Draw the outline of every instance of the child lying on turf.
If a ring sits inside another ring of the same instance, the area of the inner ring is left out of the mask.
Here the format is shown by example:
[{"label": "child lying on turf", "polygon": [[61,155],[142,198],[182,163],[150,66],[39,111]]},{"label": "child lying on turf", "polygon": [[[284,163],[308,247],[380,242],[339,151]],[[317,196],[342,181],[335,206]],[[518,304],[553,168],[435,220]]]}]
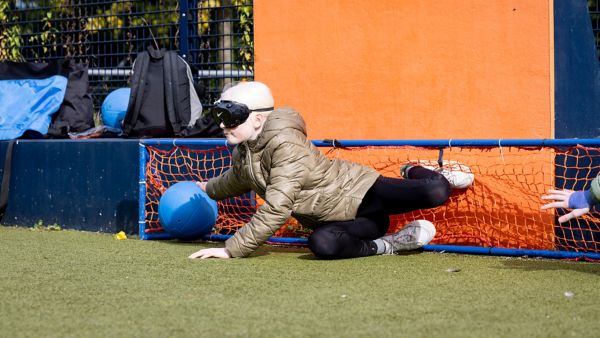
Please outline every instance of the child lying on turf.
[{"label": "child lying on turf", "polygon": [[233,150],[232,168],[219,176],[197,184],[212,198],[218,200],[242,194],[253,189],[264,201],[250,221],[225,242],[225,248],[208,248],[193,253],[190,258],[218,258],[245,257],[251,254],[292,216],[305,226],[315,230],[308,239],[309,249],[319,258],[330,259],[358,257],[416,249],[430,242],[435,237],[435,228],[431,222],[420,220],[411,222],[397,233],[386,236],[390,223],[389,215],[439,206],[448,200],[452,187],[445,175],[453,181],[452,175],[465,174],[445,170],[440,173],[417,165],[407,165],[402,168],[403,179],[382,176],[374,169],[354,163],[325,157],[307,138],[305,123],[301,116],[291,108],[274,108],[274,101],[268,86],[258,82],[242,82],[224,91],[210,114],[223,129],[228,143],[237,147]]}]

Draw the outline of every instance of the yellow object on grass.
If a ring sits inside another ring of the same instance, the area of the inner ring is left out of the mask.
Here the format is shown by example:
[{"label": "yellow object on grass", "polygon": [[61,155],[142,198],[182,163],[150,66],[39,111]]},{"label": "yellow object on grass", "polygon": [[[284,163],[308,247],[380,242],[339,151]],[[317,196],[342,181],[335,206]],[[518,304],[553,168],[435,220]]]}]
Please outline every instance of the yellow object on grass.
[{"label": "yellow object on grass", "polygon": [[127,236],[124,231],[121,231],[117,233],[114,236],[114,238],[117,240],[126,240],[127,238]]}]

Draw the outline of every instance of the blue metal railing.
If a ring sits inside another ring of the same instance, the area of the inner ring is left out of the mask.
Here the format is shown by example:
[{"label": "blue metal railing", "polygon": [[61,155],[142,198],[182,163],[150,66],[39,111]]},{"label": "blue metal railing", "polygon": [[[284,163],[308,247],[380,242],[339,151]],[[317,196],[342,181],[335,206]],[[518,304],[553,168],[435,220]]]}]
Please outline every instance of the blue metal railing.
[{"label": "blue metal railing", "polygon": [[[508,146],[523,147],[567,147],[580,145],[594,147],[600,146],[600,139],[579,139],[573,138],[571,139],[449,139],[427,140],[313,140],[313,145],[321,147],[353,147],[376,146],[408,146],[431,147],[494,147]],[[140,141],[143,145],[192,145],[225,146],[227,144],[225,139],[149,139]]]}]

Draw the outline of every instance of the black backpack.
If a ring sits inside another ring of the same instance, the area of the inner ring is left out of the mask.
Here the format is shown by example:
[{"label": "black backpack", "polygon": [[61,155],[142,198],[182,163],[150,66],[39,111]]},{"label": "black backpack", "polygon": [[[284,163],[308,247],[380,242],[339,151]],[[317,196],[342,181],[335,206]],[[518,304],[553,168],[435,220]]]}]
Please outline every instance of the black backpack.
[{"label": "black backpack", "polygon": [[89,91],[88,67],[86,64],[76,63],[72,60],[68,60],[63,63],[63,68],[68,70],[68,81],[64,99],[59,111],[53,117],[46,137],[57,138],[68,138],[70,133],[76,133],[83,132],[94,127],[93,110],[93,101]]},{"label": "black backpack", "polygon": [[125,136],[134,137],[223,137],[222,131],[212,120],[209,115],[202,117],[202,106],[194,85],[192,74],[189,65],[173,51],[157,50],[150,46],[147,51],[138,54],[133,67],[133,73],[131,77],[131,91],[127,111],[123,121],[123,132]]}]

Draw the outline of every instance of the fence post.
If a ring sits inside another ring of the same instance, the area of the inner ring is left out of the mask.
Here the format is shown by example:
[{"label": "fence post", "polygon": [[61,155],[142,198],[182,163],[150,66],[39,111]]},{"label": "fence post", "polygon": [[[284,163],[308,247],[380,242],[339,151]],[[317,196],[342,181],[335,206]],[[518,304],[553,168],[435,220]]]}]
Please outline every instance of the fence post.
[{"label": "fence post", "polygon": [[180,16],[179,21],[179,32],[180,30],[179,39],[180,55],[187,60],[189,56],[189,46],[188,42],[189,32],[188,33],[189,25],[188,26],[189,19],[188,0],[180,0],[179,12]]}]

